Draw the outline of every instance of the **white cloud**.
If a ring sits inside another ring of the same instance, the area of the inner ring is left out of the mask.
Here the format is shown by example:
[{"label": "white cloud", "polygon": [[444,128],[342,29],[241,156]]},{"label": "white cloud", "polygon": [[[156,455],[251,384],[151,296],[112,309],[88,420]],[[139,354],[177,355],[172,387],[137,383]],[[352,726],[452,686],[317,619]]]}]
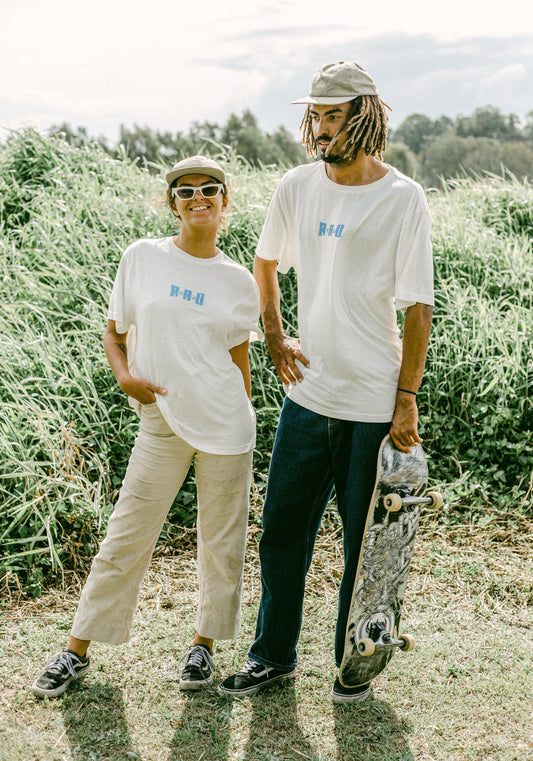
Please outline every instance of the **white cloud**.
[{"label": "white cloud", "polygon": [[62,121],[86,126],[90,134],[104,133],[115,139],[119,125],[136,123],[174,131],[187,129],[193,120],[222,122],[231,112],[251,108],[264,128],[273,129],[283,123],[291,129],[298,121],[297,109],[289,101],[307,92],[312,74],[328,60],[356,59],[371,71],[385,100],[394,105],[394,121],[414,111],[447,113],[468,112],[483,98],[509,110],[526,113],[532,106],[526,99],[524,83],[533,77],[533,36],[523,36],[523,29],[533,28],[531,7],[524,8],[522,0],[485,0],[482,12],[476,4],[457,0],[428,5],[427,0],[385,0],[367,13],[348,0],[328,4],[321,0],[276,0],[253,3],[248,0],[203,0],[201,4],[186,4],[177,0],[153,0],[149,4],[135,0],[94,0],[89,4],[74,4],[69,0],[2,0],[0,7],[0,124],[14,127],[31,119],[40,129]]},{"label": "white cloud", "polygon": [[523,63],[517,63],[508,65],[484,78],[480,83],[480,88],[490,92],[494,87],[511,86],[526,80],[527,76],[526,69]]}]

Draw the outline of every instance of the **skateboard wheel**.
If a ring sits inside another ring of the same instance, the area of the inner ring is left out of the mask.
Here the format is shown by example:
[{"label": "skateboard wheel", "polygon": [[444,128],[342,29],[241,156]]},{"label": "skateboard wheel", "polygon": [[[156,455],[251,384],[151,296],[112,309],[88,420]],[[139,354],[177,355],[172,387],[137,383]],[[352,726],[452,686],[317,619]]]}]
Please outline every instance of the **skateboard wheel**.
[{"label": "skateboard wheel", "polygon": [[409,652],[413,650],[415,646],[415,640],[413,636],[406,634],[402,634],[399,638],[403,643],[403,645],[399,647],[402,651]]},{"label": "skateboard wheel", "polygon": [[361,656],[370,656],[374,654],[375,650],[375,645],[374,641],[370,638],[363,638],[357,643],[357,647],[358,651]]},{"label": "skateboard wheel", "polygon": [[402,506],[402,499],[400,495],[395,493],[385,495],[384,502],[385,508],[391,512],[395,512],[400,510]]},{"label": "skateboard wheel", "polygon": [[430,501],[428,504],[429,508],[439,509],[443,506],[443,499],[442,495],[438,492],[429,492],[427,495]]}]

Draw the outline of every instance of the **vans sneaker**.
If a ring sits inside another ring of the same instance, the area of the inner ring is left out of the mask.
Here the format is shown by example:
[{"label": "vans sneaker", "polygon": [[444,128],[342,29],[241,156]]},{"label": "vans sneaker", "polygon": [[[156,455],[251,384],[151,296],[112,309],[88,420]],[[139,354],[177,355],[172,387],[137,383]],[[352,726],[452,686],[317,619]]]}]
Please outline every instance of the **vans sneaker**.
[{"label": "vans sneaker", "polygon": [[361,702],[368,698],[371,692],[371,682],[352,688],[344,687],[340,682],[339,678],[337,676],[331,694],[334,702],[341,703],[346,703]]},{"label": "vans sneaker", "polygon": [[53,658],[47,665],[43,674],[36,680],[31,689],[34,695],[38,697],[57,697],[64,693],[68,686],[73,680],[77,680],[84,676],[90,667],[90,660],[88,656],[81,657],[69,650],[65,650]]},{"label": "vans sneaker", "polygon": [[225,679],[218,687],[218,694],[240,697],[253,694],[274,681],[292,676],[295,672],[295,668],[289,671],[285,671],[269,667],[249,659],[241,670],[235,674]]},{"label": "vans sneaker", "polygon": [[179,685],[180,689],[185,690],[198,690],[207,686],[213,682],[214,676],[214,663],[212,657],[211,651],[207,646],[201,645],[193,645],[188,650],[185,656],[186,661],[180,678]]}]

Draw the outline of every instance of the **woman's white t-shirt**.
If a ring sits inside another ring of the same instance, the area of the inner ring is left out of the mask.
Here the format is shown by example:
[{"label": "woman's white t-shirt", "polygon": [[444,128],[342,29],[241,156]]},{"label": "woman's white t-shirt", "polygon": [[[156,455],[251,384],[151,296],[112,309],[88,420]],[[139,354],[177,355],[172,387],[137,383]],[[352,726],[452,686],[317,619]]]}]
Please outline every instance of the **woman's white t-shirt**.
[{"label": "woman's white t-shirt", "polygon": [[278,270],[285,274],[292,266],[296,270],[298,289],[298,325],[302,352],[310,362],[310,368],[301,368],[304,380],[287,389],[288,396],[298,404],[325,416],[363,422],[389,422],[393,417],[402,351],[396,312],[416,303],[433,304],[433,272],[429,209],[421,186],[390,166],[385,176],[371,184],[359,186],[340,185],[328,179],[323,161],[290,170],[282,179],[272,199],[257,248],[257,256],[270,260],[278,260]]},{"label": "woman's white t-shirt", "polygon": [[[173,432],[196,449],[213,454],[241,454],[255,447],[255,413],[246,393],[242,373],[232,360],[228,350],[250,339],[261,337],[257,324],[259,316],[259,297],[257,284],[248,270],[219,251],[215,257],[206,259],[195,257],[178,248],[171,238],[139,240],[126,249],[121,259],[111,295],[108,318],[115,321],[118,334],[128,332],[128,361],[131,373],[167,389],[167,395],[156,395],[157,405]],[[140,403],[129,400],[138,411]]]}]

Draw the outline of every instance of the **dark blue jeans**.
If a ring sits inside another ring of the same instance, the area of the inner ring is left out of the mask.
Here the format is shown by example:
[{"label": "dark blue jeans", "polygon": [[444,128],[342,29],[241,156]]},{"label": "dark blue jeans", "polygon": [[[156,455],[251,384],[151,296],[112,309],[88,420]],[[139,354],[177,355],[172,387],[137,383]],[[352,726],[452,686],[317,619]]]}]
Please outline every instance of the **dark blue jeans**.
[{"label": "dark blue jeans", "polygon": [[343,528],[344,571],[340,588],[335,643],[335,659],[337,667],[342,659],[346,628],[366,516],[375,481],[377,455],[381,442],[390,429],[390,423],[361,423],[328,418],[301,407],[287,398],[282,409],[273,449],[263,514],[263,532],[259,547],[261,566],[262,592],[255,639],[249,654],[251,658],[265,665],[290,670],[298,663],[296,649],[301,627],[306,575],[311,563],[316,536],[328,501],[334,488]]}]

